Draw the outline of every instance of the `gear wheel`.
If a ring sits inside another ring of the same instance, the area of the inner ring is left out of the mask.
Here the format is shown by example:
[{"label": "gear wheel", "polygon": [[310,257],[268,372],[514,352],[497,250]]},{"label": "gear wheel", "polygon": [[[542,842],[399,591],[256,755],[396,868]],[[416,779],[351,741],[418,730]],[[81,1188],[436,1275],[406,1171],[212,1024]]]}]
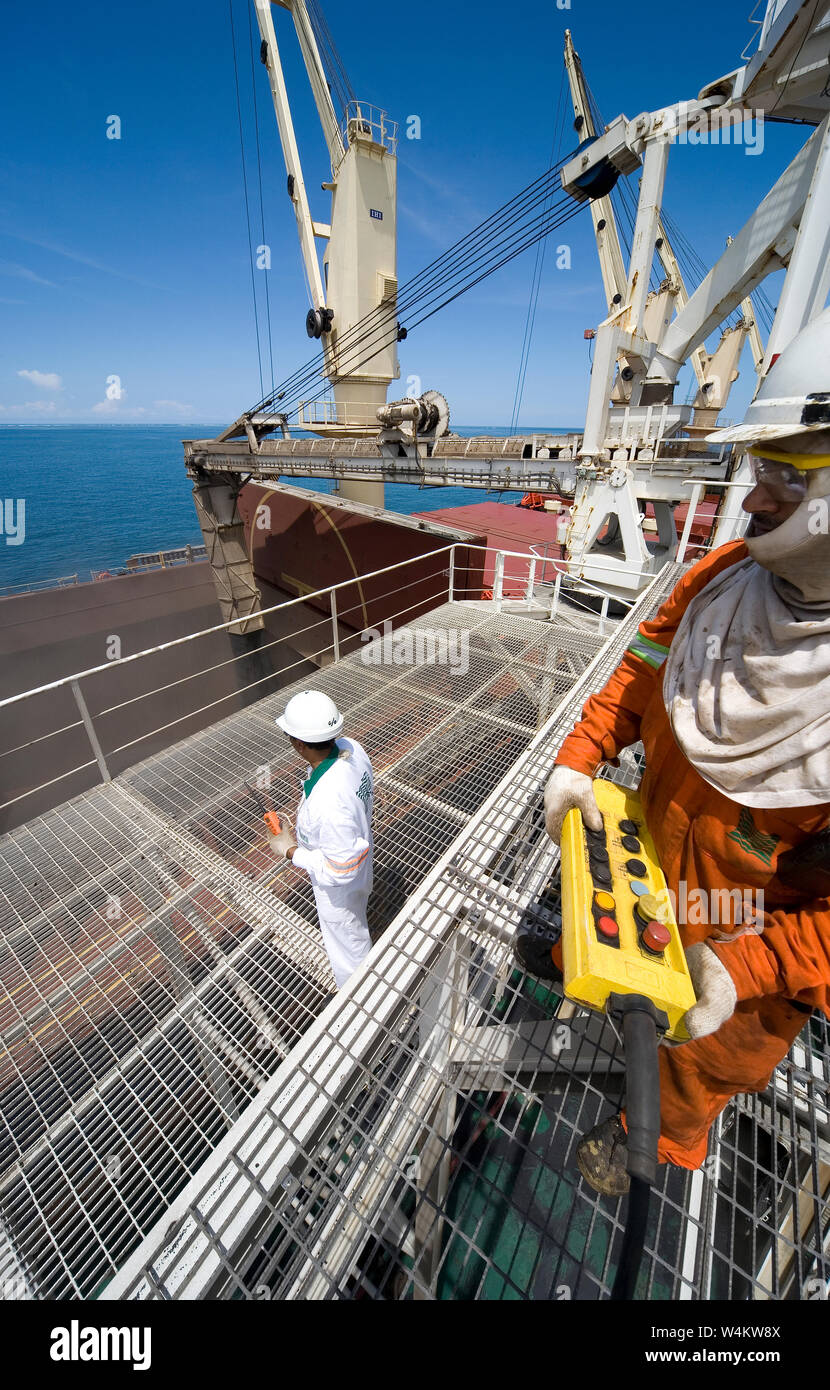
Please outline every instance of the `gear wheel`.
[{"label": "gear wheel", "polygon": [[421,400],[424,404],[435,409],[437,413],[437,420],[433,431],[436,438],[441,437],[449,432],[450,416],[450,408],[446,397],[439,391],[431,389],[422,394]]}]

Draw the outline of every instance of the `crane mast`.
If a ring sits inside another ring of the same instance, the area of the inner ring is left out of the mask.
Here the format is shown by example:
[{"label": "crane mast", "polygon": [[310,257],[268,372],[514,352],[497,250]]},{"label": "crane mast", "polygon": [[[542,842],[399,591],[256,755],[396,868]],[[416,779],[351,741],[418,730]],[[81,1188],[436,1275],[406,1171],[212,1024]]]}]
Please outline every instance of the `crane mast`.
[{"label": "crane mast", "polygon": [[[331,398],[301,402],[298,426],[325,437],[370,435],[378,432],[377,410],[386,403],[389,383],[401,375],[397,355],[397,189],[396,166],[397,127],[381,109],[364,102],[350,102],[340,121],[332,101],[321,56],[305,0],[253,0],[262,41],[261,56],[268,73],[304,265],[310,305],[306,321],[308,336],[321,342],[324,354],[321,378],[331,386]],[[273,20],[272,3],[291,13],[329,156],[332,178],[321,186],[331,197],[329,222],[313,220]],[[357,483],[342,489],[347,496],[383,505],[382,485]],[[324,243],[321,269],[316,241]]]}]

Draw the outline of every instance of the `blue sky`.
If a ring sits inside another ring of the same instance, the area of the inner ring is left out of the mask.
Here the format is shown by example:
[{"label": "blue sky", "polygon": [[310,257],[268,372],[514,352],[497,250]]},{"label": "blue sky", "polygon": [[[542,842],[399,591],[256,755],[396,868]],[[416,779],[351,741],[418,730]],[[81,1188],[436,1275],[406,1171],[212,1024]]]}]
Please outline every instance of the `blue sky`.
[{"label": "blue sky", "polygon": [[[0,423],[228,422],[260,397],[228,7],[227,0],[118,6],[90,1],[81,7],[46,1],[7,12],[0,116],[5,133],[0,212]],[[563,33],[569,26],[606,121],[695,95],[705,83],[738,66],[750,33],[747,1],[701,0],[685,7],[645,0],[627,11],[611,0],[530,0],[518,7],[420,0],[417,10],[366,0],[359,7],[322,0],[354,90],[403,123],[413,113],[421,119],[421,140],[402,140],[399,164],[399,278],[404,281],[548,167],[561,82]],[[401,371],[445,392],[457,423],[509,424],[534,261],[532,250],[415,331],[401,349]],[[587,396],[588,358],[582,331],[603,317],[604,302],[587,212],[556,236],[571,246],[572,269],[561,272],[548,248],[520,421],[530,424],[580,424]],[[673,149],[664,203],[708,266],[806,137],[802,129],[766,124],[764,153],[751,158],[739,147]],[[295,228],[265,69],[253,64],[259,110],[275,378],[278,382],[312,355],[303,325],[307,306]],[[330,172],[288,14],[275,6],[274,14],[308,187],[315,191]],[[255,244],[260,241],[248,23],[245,0],[233,0]],[[752,385],[746,359],[727,413],[741,414]],[[328,221],[328,194],[315,192],[311,211]],[[121,140],[106,138],[109,116],[121,117]],[[122,397],[107,399],[107,380],[119,377]],[[264,271],[256,271],[261,314]]]}]

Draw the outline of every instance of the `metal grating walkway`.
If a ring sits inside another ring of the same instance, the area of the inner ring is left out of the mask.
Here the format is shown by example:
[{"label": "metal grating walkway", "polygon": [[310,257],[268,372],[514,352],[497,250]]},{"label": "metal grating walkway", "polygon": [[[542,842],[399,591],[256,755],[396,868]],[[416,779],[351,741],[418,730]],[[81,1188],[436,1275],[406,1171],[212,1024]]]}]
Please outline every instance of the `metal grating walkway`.
[{"label": "metal grating walkway", "polygon": [[[275,867],[261,832],[261,785],[275,808],[296,806],[299,770],[273,722],[299,681],[9,834],[0,843],[0,1288],[5,1297],[91,1297],[105,1285],[250,1107],[327,1002],[334,987],[320,939],[307,877],[286,866]],[[373,667],[357,652],[314,678],[347,713],[347,730],[369,750],[376,770],[376,889],[370,907],[373,936],[382,933],[589,665],[601,639],[493,610],[449,604],[409,626],[463,638],[464,668],[407,661]]]},{"label": "metal grating walkway", "polygon": [[[543,834],[539,799],[553,756],[588,694],[614,669],[635,625],[671,587],[677,571],[666,570],[554,710],[550,722],[526,747],[458,834],[433,866],[356,976],[318,1018],[106,1291],[106,1298],[595,1299],[609,1293],[622,1236],[623,1204],[596,1196],[581,1181],[573,1159],[574,1143],[603,1115],[618,1106],[622,1085],[621,1050],[610,1024],[580,1011],[567,1020],[556,995],[513,966],[511,944],[517,928],[555,924],[559,908],[558,853]],[[723,1112],[702,1171],[663,1170],[652,1208],[638,1295],[650,1299],[826,1298],[830,1273],[829,1035],[825,1020],[813,1018],[764,1096],[745,1097]],[[419,770],[431,799],[439,769],[427,741],[398,762],[394,776]],[[469,709],[486,718],[472,689],[463,712],[445,711],[467,742]],[[636,751],[628,751],[614,776],[633,784],[640,778]],[[523,674],[534,666],[526,649],[521,652]]]}]

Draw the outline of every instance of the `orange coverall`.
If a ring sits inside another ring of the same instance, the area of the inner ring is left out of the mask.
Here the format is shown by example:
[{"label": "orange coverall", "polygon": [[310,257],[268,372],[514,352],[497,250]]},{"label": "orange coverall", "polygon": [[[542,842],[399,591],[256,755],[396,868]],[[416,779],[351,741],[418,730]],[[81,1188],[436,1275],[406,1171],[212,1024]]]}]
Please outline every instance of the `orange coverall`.
[{"label": "orange coverall", "polygon": [[[709,1126],[733,1095],[763,1089],[815,1007],[830,1015],[830,899],[805,901],[776,878],[777,857],[829,824],[830,804],[770,810],[742,807],[706,782],[684,756],[674,738],[662,696],[662,665],[685,608],[710,580],[748,555],[743,541],[717,548],[686,573],[653,619],[645,622],[606,686],[585,703],[581,720],[564,742],[555,762],[592,776],[602,761],[614,759],[624,747],[642,739],[647,763],[640,790],[644,811],[668,884],[681,901],[679,886],[684,879],[691,902],[701,901],[694,889],[710,890],[764,889],[764,932],[738,935],[713,947],[736,987],[736,1012],[715,1033],[683,1045],[660,1048],[661,1124],[659,1159],[694,1170],[705,1160]],[[730,922],[678,925],[685,946],[739,928]]]}]

